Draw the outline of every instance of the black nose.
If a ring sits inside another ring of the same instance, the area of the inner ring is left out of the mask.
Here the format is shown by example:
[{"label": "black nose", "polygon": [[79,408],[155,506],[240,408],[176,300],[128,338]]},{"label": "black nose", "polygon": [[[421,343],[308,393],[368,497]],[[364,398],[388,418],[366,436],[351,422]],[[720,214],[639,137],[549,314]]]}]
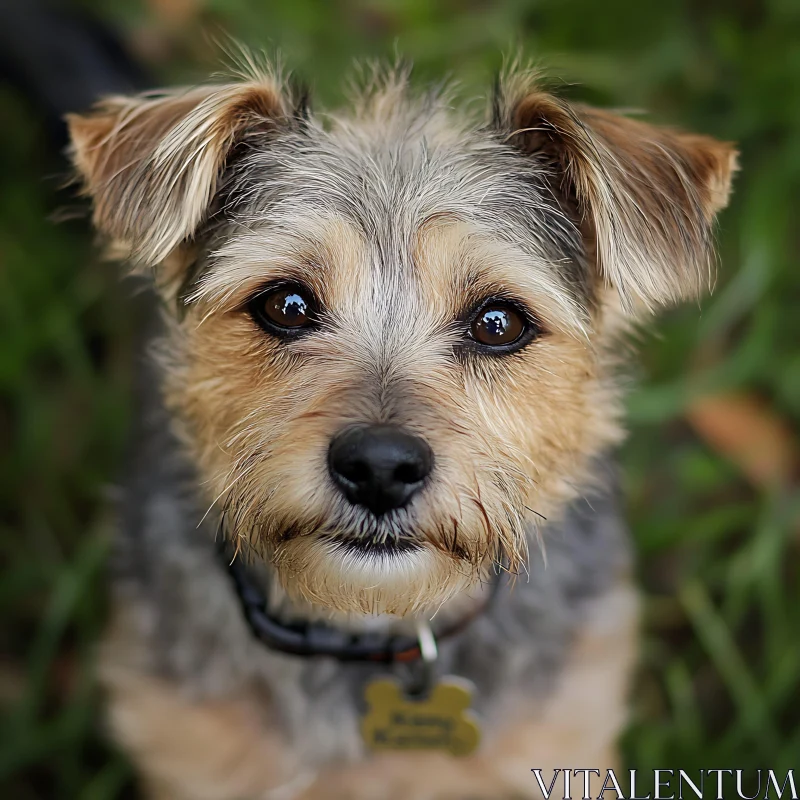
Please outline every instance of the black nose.
[{"label": "black nose", "polygon": [[433,456],[430,448],[424,440],[392,425],[374,425],[347,428],[337,434],[331,442],[328,461],[330,474],[351,503],[365,507],[377,515],[404,506],[421,486],[432,467]]}]

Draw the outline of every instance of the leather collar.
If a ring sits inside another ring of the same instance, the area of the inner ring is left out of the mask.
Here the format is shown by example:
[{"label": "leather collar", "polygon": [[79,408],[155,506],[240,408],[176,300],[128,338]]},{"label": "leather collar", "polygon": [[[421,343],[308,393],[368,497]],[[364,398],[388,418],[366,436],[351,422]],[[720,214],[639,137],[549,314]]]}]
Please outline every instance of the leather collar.
[{"label": "leather collar", "polygon": [[[354,633],[342,630],[319,621],[291,623],[280,621],[268,613],[266,597],[245,564],[238,558],[233,558],[226,544],[220,544],[218,551],[231,578],[245,618],[254,636],[267,647],[276,651],[302,657],[327,656],[343,662],[393,663],[417,661],[421,656],[420,643],[416,637],[372,632],[366,633]],[[496,597],[501,581],[501,572],[497,571],[493,578],[486,602],[479,606],[469,614],[437,631],[434,638],[438,641],[457,635],[475,619],[487,610]]]}]

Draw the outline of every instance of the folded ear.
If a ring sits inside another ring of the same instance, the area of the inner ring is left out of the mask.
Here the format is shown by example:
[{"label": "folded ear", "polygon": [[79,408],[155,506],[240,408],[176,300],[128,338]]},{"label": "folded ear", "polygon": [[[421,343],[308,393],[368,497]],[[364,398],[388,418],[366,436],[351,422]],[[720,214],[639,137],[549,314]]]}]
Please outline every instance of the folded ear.
[{"label": "folded ear", "polygon": [[239,84],[217,85],[130,97],[111,97],[98,104],[90,115],[68,115],[72,160],[83,181],[83,192],[93,198],[93,221],[97,228],[125,247],[133,258],[150,265],[161,262],[180,244],[193,236],[208,212],[221,173],[233,146],[250,136],[264,132],[286,115],[283,99],[274,82],[267,78]]},{"label": "folded ear", "polygon": [[738,155],[732,145],[706,137],[655,126],[589,107],[569,104],[541,91],[527,89],[508,92],[497,104],[496,114],[511,143],[535,157],[550,171],[557,196],[575,214],[588,240],[589,250],[594,251],[601,278],[619,291],[624,309],[632,314],[643,306],[648,310],[700,294],[712,282],[713,224],[716,213],[726,206]]}]

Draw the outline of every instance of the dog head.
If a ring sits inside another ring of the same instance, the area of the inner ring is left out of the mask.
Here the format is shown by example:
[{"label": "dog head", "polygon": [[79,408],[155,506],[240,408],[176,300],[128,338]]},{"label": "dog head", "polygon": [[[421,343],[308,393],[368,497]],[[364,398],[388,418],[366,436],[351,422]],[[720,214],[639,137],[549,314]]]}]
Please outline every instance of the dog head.
[{"label": "dog head", "polygon": [[591,459],[620,439],[614,353],[626,325],[657,308],[700,293],[709,282],[713,219],[727,200],[736,155],[729,145],[564,102],[542,91],[527,76],[509,76],[499,88],[486,120],[455,114],[440,94],[412,95],[402,72],[389,72],[361,95],[348,113],[317,118],[270,74],[235,83],[104,101],[91,115],[70,117],[74,162],[93,201],[95,224],[139,266],[151,267],[171,309],[168,336],[162,347],[168,396],[209,498],[222,512],[229,537],[271,563],[289,594],[340,611],[407,613],[438,604],[476,582],[499,560],[513,571],[521,565],[538,519],[555,514],[583,486]]}]

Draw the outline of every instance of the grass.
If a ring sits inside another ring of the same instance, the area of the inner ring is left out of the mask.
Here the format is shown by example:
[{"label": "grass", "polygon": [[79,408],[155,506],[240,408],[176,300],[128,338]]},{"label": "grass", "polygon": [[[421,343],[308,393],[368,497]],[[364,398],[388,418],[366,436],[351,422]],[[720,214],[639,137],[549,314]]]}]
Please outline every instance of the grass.
[{"label": "grass", "polygon": [[[415,60],[420,79],[454,73],[468,89],[484,91],[505,50],[519,46],[560,79],[568,95],[608,106],[646,108],[653,118],[740,142],[743,164],[732,205],[720,222],[720,277],[712,299],[667,314],[642,337],[640,379],[629,400],[631,437],[622,454],[629,515],[638,550],[638,574],[645,596],[642,666],[633,694],[633,722],[623,742],[626,763],[639,768],[796,767],[800,744],[800,496],[791,480],[755,483],[744,466],[699,434],[690,412],[700,397],[744,395],[758,399],[795,453],[800,409],[800,233],[800,6],[793,0],[662,0],[658,3],[584,0],[491,3],[478,0],[260,3],[243,0],[207,0],[176,23],[179,3],[151,3],[157,14],[130,0],[111,5],[85,0],[122,30],[163,81],[193,80],[218,66],[214,41],[224,31],[253,46],[280,47],[290,65],[313,79],[317,97],[339,100],[339,81],[354,56],[379,56],[399,50]],[[49,218],[59,203],[55,178],[64,164],[43,160],[44,134],[22,99],[0,89],[0,114],[13,123],[0,126],[0,342],[0,615],[0,699],[5,711],[0,727],[0,796],[11,798],[115,799],[131,792],[129,767],[103,743],[89,664],[105,610],[103,571],[110,486],[122,462],[129,414],[130,343],[135,322],[113,269],[97,261],[82,221],[54,225]]]}]

